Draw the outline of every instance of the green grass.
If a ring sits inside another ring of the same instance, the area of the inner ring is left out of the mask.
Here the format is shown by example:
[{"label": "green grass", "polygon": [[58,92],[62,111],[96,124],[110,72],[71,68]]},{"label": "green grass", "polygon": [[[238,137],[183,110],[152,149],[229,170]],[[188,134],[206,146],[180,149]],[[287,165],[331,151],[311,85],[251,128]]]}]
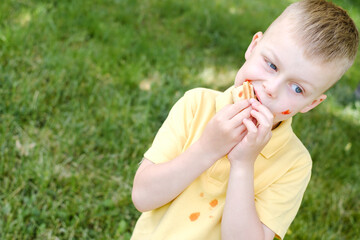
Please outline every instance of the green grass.
[{"label": "green grass", "polygon": [[[243,55],[253,34],[264,30],[290,1],[281,0],[261,1],[214,0],[204,1],[146,0],[40,1],[4,0],[0,6],[0,239],[128,239],[139,214],[132,205],[131,196],[132,181],[139,162],[173,103],[188,89],[201,86],[224,90],[232,83],[236,72],[243,62]],[[360,175],[360,102],[352,96],[360,75],[359,59],[338,85],[329,92],[329,100],[309,114],[297,116],[294,125],[296,132],[311,152],[314,161],[313,176],[299,213],[291,227],[286,239],[354,239],[360,235],[358,224],[360,220],[360,185],[358,179]],[[338,1],[339,4],[348,10],[360,27],[360,5],[356,0]]]}]

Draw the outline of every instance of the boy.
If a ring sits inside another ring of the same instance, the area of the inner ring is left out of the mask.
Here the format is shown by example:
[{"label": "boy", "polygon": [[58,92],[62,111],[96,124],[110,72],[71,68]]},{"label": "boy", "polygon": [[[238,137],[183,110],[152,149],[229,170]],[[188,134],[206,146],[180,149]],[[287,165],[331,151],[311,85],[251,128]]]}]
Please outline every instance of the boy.
[{"label": "boy", "polygon": [[245,100],[233,104],[231,96],[232,87],[223,93],[206,89],[197,89],[189,91],[174,106],[157,134],[152,146],[145,154],[134,180],[133,193],[133,201],[138,210],[144,212],[138,221],[132,237],[133,240],[188,239],[205,240],[220,239],[272,239],[276,237],[282,239],[298,210],[305,190],[310,179],[312,162],[309,153],[292,131],[291,126],[292,116],[299,112],[304,113],[312,109],[326,99],[324,92],[337,82],[354,61],[358,45],[358,33],[353,22],[344,10],[324,0],[304,0],[289,6],[270,26],[264,34],[260,32],[255,34],[245,54],[245,62],[236,75],[235,86],[239,86],[246,80],[252,82],[257,99]]}]

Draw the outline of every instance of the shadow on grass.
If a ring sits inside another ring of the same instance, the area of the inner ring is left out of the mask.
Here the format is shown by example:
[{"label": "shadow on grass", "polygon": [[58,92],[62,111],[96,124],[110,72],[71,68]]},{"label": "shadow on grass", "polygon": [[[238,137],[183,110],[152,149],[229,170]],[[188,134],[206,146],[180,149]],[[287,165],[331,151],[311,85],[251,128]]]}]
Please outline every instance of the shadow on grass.
[{"label": "shadow on grass", "polygon": [[[139,162],[171,107],[187,89],[202,86],[223,90],[232,84],[235,73],[244,61],[244,53],[254,33],[265,30],[268,25],[281,11],[289,1],[239,1],[235,0],[223,1],[156,1],[107,0],[103,1],[60,1],[47,3],[10,1],[0,7],[5,14],[0,17],[4,23],[0,32],[0,48],[2,100],[0,104],[2,122],[1,135],[1,163],[2,183],[6,186],[0,196],[7,221],[3,225],[9,237],[23,239],[27,234],[35,238],[49,235],[81,239],[122,238],[127,239],[139,214],[132,205],[130,195],[132,180]],[[333,160],[351,155],[358,159],[357,131],[348,122],[335,118],[324,109],[297,120],[296,128],[315,158],[314,176],[326,187],[331,187],[343,179],[348,183],[355,180],[359,168],[351,167],[351,157],[339,163]],[[349,100],[338,100],[346,107]],[[318,209],[308,209],[313,215]],[[27,154],[25,145],[31,148]]]},{"label": "shadow on grass", "polygon": [[[357,180],[360,174],[360,167],[359,163],[360,155],[360,143],[358,140],[360,132],[359,119],[355,119],[351,117],[347,118],[340,114],[334,114],[334,111],[343,111],[342,107],[335,107],[325,101],[325,105],[303,116],[297,116],[294,122],[294,130],[308,148],[313,158],[313,172],[311,181],[305,195],[300,211],[291,227],[291,233],[288,238],[293,239],[311,238],[318,239],[350,239],[354,236],[359,234],[355,219],[359,219],[359,205],[355,203],[359,197],[359,193],[360,185]],[[357,120],[357,124],[353,123]]]}]

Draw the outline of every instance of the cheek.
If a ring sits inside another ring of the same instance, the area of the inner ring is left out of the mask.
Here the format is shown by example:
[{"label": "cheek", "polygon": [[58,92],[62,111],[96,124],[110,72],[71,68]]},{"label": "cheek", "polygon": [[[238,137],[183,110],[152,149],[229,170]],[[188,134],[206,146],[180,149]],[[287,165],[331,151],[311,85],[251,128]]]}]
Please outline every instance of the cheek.
[{"label": "cheek", "polygon": [[258,64],[254,63],[254,64],[250,66],[245,70],[244,75],[245,78],[243,79],[249,79],[254,81],[261,80],[259,81],[263,80],[268,79],[269,76],[268,76],[266,71]]},{"label": "cheek", "polygon": [[240,80],[244,77],[242,77],[241,68],[237,73],[236,75],[234,84],[236,87],[241,85],[242,84],[242,80]]},{"label": "cheek", "polygon": [[265,78],[265,75],[263,70],[259,62],[255,59],[251,59],[247,61],[244,64],[237,73],[235,79],[235,86],[239,86],[240,85],[247,79],[252,79],[256,80],[257,79],[261,79]]}]

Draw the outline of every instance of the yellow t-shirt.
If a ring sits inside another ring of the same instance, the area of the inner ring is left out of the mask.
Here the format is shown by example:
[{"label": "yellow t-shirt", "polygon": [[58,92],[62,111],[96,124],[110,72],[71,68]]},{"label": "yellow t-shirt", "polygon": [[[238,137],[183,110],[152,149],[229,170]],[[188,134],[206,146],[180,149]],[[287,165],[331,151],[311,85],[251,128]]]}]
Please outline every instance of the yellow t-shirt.
[{"label": "yellow t-shirt", "polygon": [[[300,206],[304,192],[310,179],[312,163],[309,153],[293,132],[291,126],[291,119],[281,123],[272,133],[272,138],[261,152],[255,162],[254,179],[255,201],[257,213],[262,223],[274,231],[278,238],[283,238],[290,224],[293,220]],[[131,240],[138,240],[221,240],[221,220],[224,206],[230,167],[229,160],[225,157],[220,159],[211,167],[201,175],[176,198],[169,203],[157,209],[142,214],[136,225]],[[150,149],[145,153],[144,157],[155,163],[170,161],[183,152],[200,137],[206,125],[216,112],[226,105],[233,103],[230,88],[223,93],[213,90],[197,88],[189,91],[174,105],[167,118],[158,132]]]}]

